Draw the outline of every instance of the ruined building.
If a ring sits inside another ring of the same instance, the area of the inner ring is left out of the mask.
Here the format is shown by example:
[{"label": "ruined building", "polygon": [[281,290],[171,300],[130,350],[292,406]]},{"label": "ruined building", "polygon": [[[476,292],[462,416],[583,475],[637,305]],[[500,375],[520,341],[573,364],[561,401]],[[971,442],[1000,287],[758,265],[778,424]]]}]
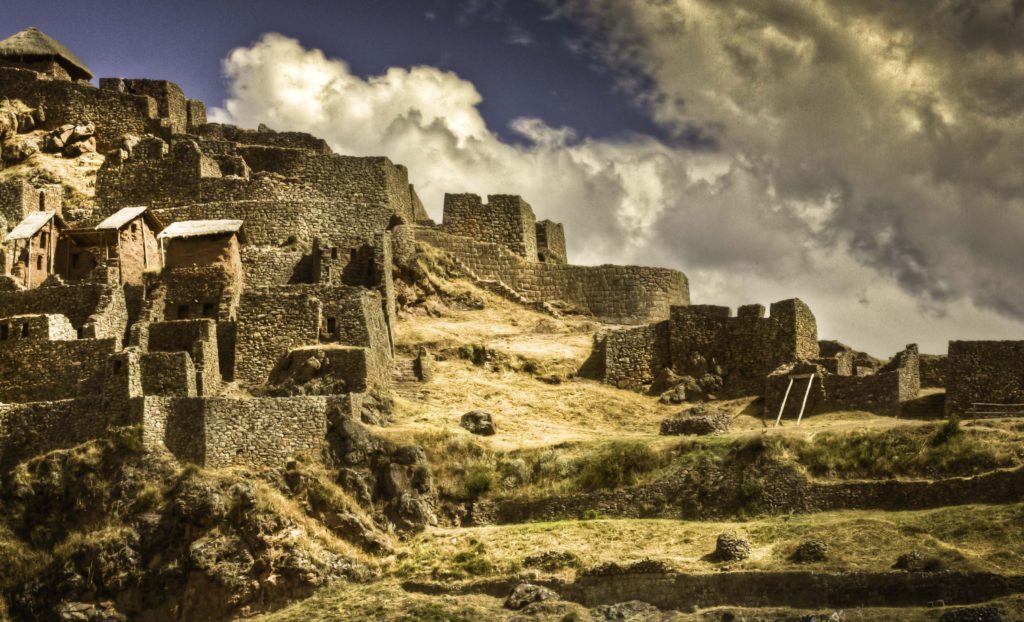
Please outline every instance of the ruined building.
[{"label": "ruined building", "polygon": [[64,211],[61,185],[36,186],[21,177],[0,185],[2,275],[0,284],[0,463],[7,464],[26,454],[70,445],[101,434],[109,425],[140,424],[147,444],[186,460],[210,466],[277,463],[293,454],[321,451],[331,415],[358,411],[364,396],[390,390],[396,301],[392,274],[397,258],[416,253],[416,244],[431,243],[479,278],[526,302],[551,303],[621,324],[651,321],[690,301],[685,276],[674,270],[612,266],[587,267],[568,265],[564,229],[559,223],[537,221],[530,205],[516,196],[447,195],[442,225],[431,222],[403,167],[383,157],[354,157],[334,154],[323,140],[301,133],[249,130],[206,122],[203,103],[186,98],[177,84],[158,80],[103,78],[94,88],[88,68],[57,42],[32,28],[0,42],[0,98],[9,113],[0,136],[8,165],[41,150],[71,157],[95,151],[106,155],[96,174],[93,203]]}]

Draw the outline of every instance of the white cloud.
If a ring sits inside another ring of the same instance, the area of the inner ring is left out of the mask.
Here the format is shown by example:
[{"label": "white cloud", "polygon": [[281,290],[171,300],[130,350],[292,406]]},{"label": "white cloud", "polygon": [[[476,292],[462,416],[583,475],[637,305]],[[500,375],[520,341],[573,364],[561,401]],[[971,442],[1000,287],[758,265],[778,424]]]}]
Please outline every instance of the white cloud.
[{"label": "white cloud", "polygon": [[[309,132],[325,138],[339,154],[386,155],[406,166],[431,215],[440,221],[443,192],[516,193],[530,201],[539,217],[565,221],[572,259],[579,263],[636,263],[677,267],[689,275],[695,301],[734,305],[800,296],[817,314],[823,336],[839,337],[881,355],[917,340],[928,351],[945,351],[945,339],[1018,335],[1021,325],[967,301],[986,303],[983,292],[966,287],[978,249],[963,244],[948,215],[965,189],[916,172],[911,163],[925,152],[912,135],[966,113],[957,104],[892,92],[900,60],[888,61],[882,80],[863,67],[854,76],[818,67],[824,54],[834,63],[869,63],[878,50],[860,50],[857,37],[830,30],[835,40],[827,45],[782,23],[766,28],[720,23],[716,10],[681,0],[696,11],[686,19],[687,38],[660,23],[655,3],[598,2],[583,8],[594,22],[606,58],[648,71],[660,90],[642,94],[654,103],[653,115],[667,126],[721,128],[719,151],[692,151],[638,135],[615,140],[579,140],[569,128],[553,128],[537,119],[518,119],[510,128],[526,140],[526,145],[504,143],[487,125],[477,109],[482,97],[472,83],[434,67],[394,68],[366,79],[353,75],[347,64],[280,35],[268,34],[248,48],[235,49],[224,63],[231,93],[223,108],[211,111],[212,120]],[[920,236],[950,249],[943,261],[958,268],[937,280],[935,251]],[[785,85],[753,78],[788,69]],[[981,217],[996,215],[996,202],[980,201]],[[613,17],[623,25],[613,32],[599,27]],[[894,111],[876,120],[870,111],[880,106]],[[901,207],[937,206],[920,214]],[[722,36],[726,26],[739,28],[733,38]],[[854,123],[866,114],[869,132]],[[815,96],[815,90],[832,89],[832,97]],[[1018,226],[1002,232],[1012,239]]]}]

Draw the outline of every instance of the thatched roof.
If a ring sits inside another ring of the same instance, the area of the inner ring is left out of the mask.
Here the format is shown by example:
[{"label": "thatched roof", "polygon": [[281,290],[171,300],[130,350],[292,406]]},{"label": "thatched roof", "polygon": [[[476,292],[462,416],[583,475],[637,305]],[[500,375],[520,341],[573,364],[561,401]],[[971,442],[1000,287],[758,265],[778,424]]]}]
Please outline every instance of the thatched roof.
[{"label": "thatched roof", "polygon": [[34,27],[30,27],[0,41],[0,58],[16,59],[20,57],[47,57],[54,58],[64,66],[72,77],[78,79],[91,79],[93,75],[86,65],[71,52],[59,42]]},{"label": "thatched roof", "polygon": [[8,234],[7,239],[12,240],[30,239],[36,235],[57,213],[53,211],[40,211],[31,213],[26,217]]},{"label": "thatched roof", "polygon": [[230,234],[238,234],[240,241],[244,241],[244,235],[242,231],[243,220],[191,220],[175,222],[169,225],[157,236],[162,239],[185,238],[226,235]]},{"label": "thatched roof", "polygon": [[157,218],[151,214],[145,206],[123,207],[95,226],[95,229],[101,230],[105,229],[118,230],[122,228],[132,221],[141,216],[146,220],[152,229],[160,229],[162,226]]}]

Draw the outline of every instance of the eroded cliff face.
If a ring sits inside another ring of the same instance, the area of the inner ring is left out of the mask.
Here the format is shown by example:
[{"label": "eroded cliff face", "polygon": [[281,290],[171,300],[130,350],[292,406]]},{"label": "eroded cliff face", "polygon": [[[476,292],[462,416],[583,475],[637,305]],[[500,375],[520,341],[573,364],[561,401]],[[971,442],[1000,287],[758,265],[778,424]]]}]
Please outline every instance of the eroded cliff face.
[{"label": "eroded cliff face", "polygon": [[224,620],[279,608],[336,581],[363,581],[376,576],[380,557],[393,551],[394,533],[421,529],[433,520],[432,483],[416,447],[396,447],[372,435],[359,421],[341,420],[331,438],[345,467],[331,470],[318,461],[290,461],[279,469],[210,471],[179,464],[164,454],[142,451],[136,428],[112,430],[110,437],[29,460],[4,474],[0,494],[0,585],[13,620]]}]

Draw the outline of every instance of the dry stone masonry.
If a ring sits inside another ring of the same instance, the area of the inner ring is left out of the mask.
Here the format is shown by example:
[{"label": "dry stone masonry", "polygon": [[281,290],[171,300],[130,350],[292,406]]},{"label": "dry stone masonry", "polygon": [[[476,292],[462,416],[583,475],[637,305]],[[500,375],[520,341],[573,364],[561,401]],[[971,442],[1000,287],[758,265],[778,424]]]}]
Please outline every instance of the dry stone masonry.
[{"label": "dry stone masonry", "polygon": [[[447,194],[440,225],[431,221],[403,166],[383,157],[337,155],[324,140],[305,134],[207,123],[204,105],[167,80],[102,77],[94,87],[88,67],[61,44],[32,28],[0,41],[0,163],[12,167],[31,157],[96,158],[95,196],[71,201],[54,181],[8,174],[0,187],[0,464],[92,438],[111,425],[141,424],[147,445],[185,460],[213,466],[276,464],[297,453],[320,453],[332,415],[358,412],[366,397],[391,391],[394,364],[395,280],[426,244],[447,257],[482,287],[546,313],[576,312],[619,326],[599,335],[584,374],[635,390],[677,381],[675,386],[699,386],[706,398],[765,394],[767,410],[781,406],[780,392],[794,374],[813,373],[819,380],[807,406],[812,412],[843,407],[895,413],[920,387],[920,361],[913,347],[880,369],[846,348],[819,349],[815,317],[800,300],[741,307],[734,317],[726,307],[691,305],[687,277],[676,270],[630,266],[570,265],[563,224],[537,219],[529,202],[515,195]],[[1024,350],[1018,343],[952,342],[948,361],[925,363],[929,383],[948,382],[950,413],[973,411],[981,403],[1021,403]],[[415,361],[418,380],[429,378],[429,356]]]},{"label": "dry stone masonry", "polygon": [[0,463],[14,461],[38,448],[55,448],[89,439],[111,425],[142,424],[146,443],[182,459],[208,465],[275,464],[294,454],[320,452],[332,412],[358,412],[363,396],[391,390],[396,306],[393,270],[417,243],[433,244],[474,268],[496,289],[530,305],[553,303],[615,322],[640,323],[667,316],[669,307],[690,302],[685,276],[670,269],[568,266],[564,227],[558,223],[537,220],[530,205],[518,195],[446,195],[443,224],[436,225],[427,214],[404,167],[385,158],[336,155],[324,140],[305,134],[207,123],[204,105],[167,80],[101,77],[96,88],[88,68],[65,47],[33,28],[0,43],[0,154],[12,154],[12,165],[38,152],[73,159],[88,151],[103,154],[91,203],[64,211],[62,186],[13,176],[0,185]]}]

